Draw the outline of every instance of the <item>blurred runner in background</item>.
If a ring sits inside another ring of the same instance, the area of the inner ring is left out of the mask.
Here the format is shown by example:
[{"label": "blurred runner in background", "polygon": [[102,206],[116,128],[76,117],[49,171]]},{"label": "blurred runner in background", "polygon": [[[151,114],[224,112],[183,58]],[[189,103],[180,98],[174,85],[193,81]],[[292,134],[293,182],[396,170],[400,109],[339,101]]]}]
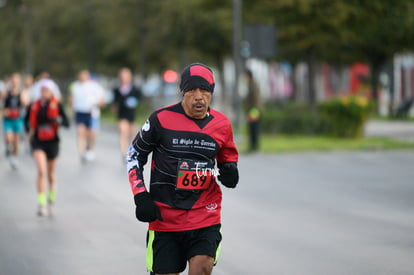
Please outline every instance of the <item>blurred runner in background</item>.
[{"label": "blurred runner in background", "polygon": [[[54,207],[56,196],[56,183],[55,170],[56,162],[59,151],[59,144],[60,140],[58,134],[59,124],[69,128],[69,122],[61,103],[54,97],[53,93],[54,83],[49,79],[44,79],[39,84],[41,91],[40,98],[31,104],[29,111],[26,117],[27,129],[29,132],[32,154],[36,164],[37,170],[37,191],[38,209],[37,213],[40,217],[49,214],[54,216]],[[48,189],[48,195],[45,194]],[[49,184],[47,189],[47,181]]]},{"label": "blurred runner in background", "polygon": [[1,97],[3,100],[3,128],[6,152],[5,153],[8,160],[12,168],[17,170],[18,166],[17,158],[19,150],[20,139],[24,132],[24,122],[23,118],[25,109],[29,102],[29,97],[26,91],[22,90],[21,79],[21,75],[18,73],[13,73],[10,78],[10,82],[5,92],[2,93]]},{"label": "blurred runner in background", "polygon": [[114,95],[113,106],[117,116],[118,124],[118,128],[120,140],[120,149],[122,156],[123,161],[125,161],[125,157],[130,143],[135,134],[135,126],[134,124],[136,116],[136,109],[140,102],[142,98],[142,94],[141,90],[136,87],[133,83],[133,77],[130,69],[126,68],[121,68],[118,74],[119,84],[120,85],[113,90]]},{"label": "blurred runner in background", "polygon": [[96,140],[95,129],[97,121],[96,119],[101,107],[105,105],[104,96],[104,90],[97,82],[91,79],[89,71],[85,70],[81,70],[78,74],[78,80],[72,83],[69,88],[70,95],[69,97],[69,101],[75,114],[75,119],[77,127],[77,142],[78,148],[82,161],[93,161],[95,157],[94,149]]}]

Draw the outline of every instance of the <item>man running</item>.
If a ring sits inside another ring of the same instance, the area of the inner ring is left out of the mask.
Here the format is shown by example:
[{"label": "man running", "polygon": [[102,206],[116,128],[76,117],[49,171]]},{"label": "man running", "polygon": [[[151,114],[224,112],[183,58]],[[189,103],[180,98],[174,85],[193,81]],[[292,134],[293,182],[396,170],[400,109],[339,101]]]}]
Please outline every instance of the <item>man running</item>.
[{"label": "man running", "polygon": [[132,73],[130,69],[126,68],[121,68],[118,74],[119,82],[119,86],[114,89],[114,100],[113,105],[116,112],[117,117],[118,121],[118,128],[120,140],[120,148],[123,158],[125,158],[128,148],[129,144],[134,136],[135,132],[134,124],[136,115],[135,114],[136,109],[139,104],[142,97],[141,90],[136,87],[133,83]]},{"label": "man running", "polygon": [[[210,105],[215,83],[211,69],[202,64],[196,63],[186,67],[181,76],[180,88],[182,95],[182,102],[159,109],[152,113],[131,144],[127,157],[127,169],[136,207],[136,216],[138,220],[149,223],[147,238],[147,270],[153,274],[178,274],[184,271],[188,261],[189,265],[189,274],[210,274],[218,259],[221,239],[221,211],[222,193],[215,176],[225,187],[234,188],[238,182],[238,152],[233,140],[232,128],[229,120],[222,114],[212,109]],[[152,152],[151,177],[148,191],[144,183],[143,168],[151,151]]]},{"label": "man running", "polygon": [[19,150],[20,138],[24,133],[24,122],[23,118],[24,114],[24,108],[29,104],[29,98],[27,92],[23,91],[21,85],[21,75],[18,73],[13,73],[10,78],[10,87],[3,96],[4,97],[3,126],[4,136],[6,151],[6,156],[10,162],[10,166],[14,169],[18,168],[17,158]]},{"label": "man running", "polygon": [[75,113],[75,119],[77,126],[77,143],[79,152],[83,161],[93,161],[95,157],[94,150],[96,137],[94,129],[97,117],[93,117],[105,103],[104,100],[104,89],[96,82],[91,79],[89,71],[83,70],[78,73],[78,80],[70,85],[70,103]]}]

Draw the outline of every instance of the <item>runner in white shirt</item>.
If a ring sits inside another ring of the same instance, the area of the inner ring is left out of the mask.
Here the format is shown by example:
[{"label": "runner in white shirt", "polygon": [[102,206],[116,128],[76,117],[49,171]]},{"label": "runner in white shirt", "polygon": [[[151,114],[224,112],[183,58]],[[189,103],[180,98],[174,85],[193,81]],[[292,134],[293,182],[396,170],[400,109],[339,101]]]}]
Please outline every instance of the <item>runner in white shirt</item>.
[{"label": "runner in white shirt", "polygon": [[69,88],[70,92],[70,102],[75,114],[75,119],[77,126],[78,137],[77,139],[79,152],[83,161],[92,161],[95,157],[94,150],[96,138],[94,128],[94,115],[104,104],[104,90],[95,80],[91,80],[89,71],[83,70],[78,73],[78,80],[72,83]]}]

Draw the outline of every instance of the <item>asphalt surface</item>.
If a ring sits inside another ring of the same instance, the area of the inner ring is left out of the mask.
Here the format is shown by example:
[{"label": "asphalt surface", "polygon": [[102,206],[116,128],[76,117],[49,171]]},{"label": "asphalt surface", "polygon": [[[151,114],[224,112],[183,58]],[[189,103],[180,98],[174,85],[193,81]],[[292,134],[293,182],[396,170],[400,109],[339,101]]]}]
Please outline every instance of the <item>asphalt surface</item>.
[{"label": "asphalt surface", "polygon": [[[222,253],[213,273],[217,275],[242,274],[414,274],[414,151],[361,152],[300,153],[271,155],[259,154],[241,155],[239,164],[240,170],[240,184],[235,190],[223,188],[223,232]],[[57,214],[55,218],[40,218],[36,216],[35,169],[33,160],[25,151],[20,154],[20,169],[12,171],[2,155],[0,162],[0,275],[23,275],[146,274],[145,261],[145,244],[146,224],[135,221],[133,200],[126,174],[118,149],[117,133],[113,130],[101,130],[97,145],[97,161],[83,166],[76,152],[74,128],[62,131],[62,146],[57,168],[58,191]]]}]

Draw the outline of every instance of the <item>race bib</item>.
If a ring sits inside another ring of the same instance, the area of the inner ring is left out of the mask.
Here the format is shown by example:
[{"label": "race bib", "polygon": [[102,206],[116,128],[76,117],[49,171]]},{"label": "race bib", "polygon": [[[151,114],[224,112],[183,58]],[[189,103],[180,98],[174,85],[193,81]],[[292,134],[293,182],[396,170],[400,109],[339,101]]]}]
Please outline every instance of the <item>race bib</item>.
[{"label": "race bib", "polygon": [[183,159],[178,161],[177,177],[176,188],[186,190],[204,190],[208,189],[214,177],[214,163],[210,161],[203,161],[191,160]]},{"label": "race bib", "polygon": [[44,125],[39,127],[37,132],[37,136],[40,141],[44,141],[51,140],[55,138],[55,132],[53,128],[49,125]]},{"label": "race bib", "polygon": [[20,110],[15,108],[10,108],[12,109],[8,109],[6,116],[8,118],[12,119],[16,119],[20,117]]},{"label": "race bib", "polygon": [[138,99],[134,97],[130,96],[128,97],[127,97],[125,101],[125,105],[129,108],[134,108],[138,106]]}]

